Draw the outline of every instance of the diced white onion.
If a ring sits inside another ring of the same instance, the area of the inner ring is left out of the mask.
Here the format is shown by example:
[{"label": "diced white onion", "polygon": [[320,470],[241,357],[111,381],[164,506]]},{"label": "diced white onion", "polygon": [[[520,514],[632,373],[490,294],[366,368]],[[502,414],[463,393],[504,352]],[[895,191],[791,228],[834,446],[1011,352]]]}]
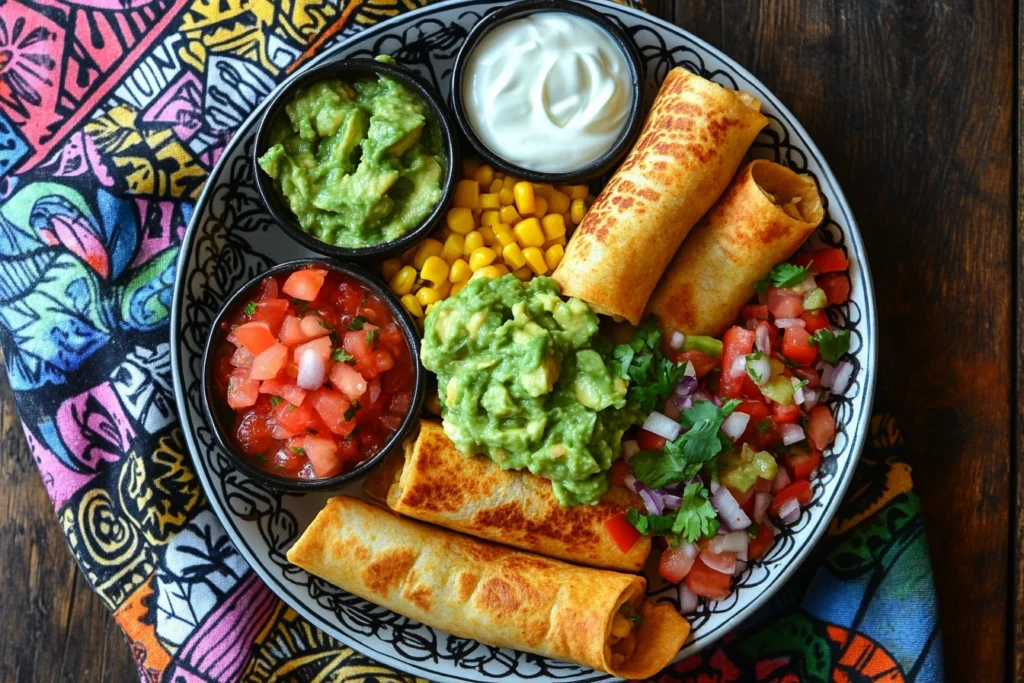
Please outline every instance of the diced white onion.
[{"label": "diced white onion", "polygon": [[669,344],[670,348],[678,350],[684,345],[686,337],[684,334],[678,331],[673,331],[671,337],[670,335]]},{"label": "diced white onion", "polygon": [[746,531],[739,530],[731,532],[724,535],[717,536],[709,541],[707,547],[710,552],[717,554],[728,552],[729,553],[736,553],[738,558],[741,551],[745,557],[749,542],[749,537]]},{"label": "diced white onion", "polygon": [[311,348],[308,348],[303,351],[299,361],[296,383],[299,388],[310,391],[316,390],[323,384],[326,374],[325,362],[320,354]]},{"label": "diced white onion", "polygon": [[760,358],[754,359],[749,356],[745,357],[747,374],[753,382],[759,386],[767,384],[771,379],[771,367],[769,358],[763,353]]},{"label": "diced white onion", "polygon": [[852,377],[853,371],[853,364],[842,360],[836,367],[835,371],[832,378],[831,389],[833,395],[843,396],[845,391],[848,387],[849,382]]},{"label": "diced white onion", "polygon": [[816,281],[812,275],[808,275],[801,283],[794,288],[794,291],[801,293],[806,293],[812,291],[817,288]]},{"label": "diced white onion", "polygon": [[806,437],[804,430],[799,424],[783,424],[780,428],[783,444],[787,446],[803,441]]},{"label": "diced white onion", "polygon": [[791,482],[790,478],[785,468],[779,468],[776,476],[772,484],[772,493],[777,493],[790,484]]},{"label": "diced white onion", "polygon": [[622,458],[627,461],[637,453],[640,451],[638,443],[634,440],[626,440],[622,442]]},{"label": "diced white onion", "polygon": [[818,364],[818,368],[821,372],[820,386],[824,389],[831,389],[835,367],[823,361]]},{"label": "diced white onion", "polygon": [[793,399],[794,403],[798,405],[803,403],[805,399],[803,388],[799,379],[795,377],[790,378],[794,388]]},{"label": "diced white onion", "polygon": [[742,530],[750,526],[751,521],[727,487],[721,486],[712,493],[711,502],[723,524],[730,530]]},{"label": "diced white onion", "polygon": [[769,356],[771,352],[771,337],[768,326],[758,324],[755,330],[755,348],[762,353]]},{"label": "diced white onion", "polygon": [[696,373],[695,368],[693,363],[687,361],[685,365],[684,373],[684,377],[696,377]]},{"label": "diced white onion", "polygon": [[735,411],[724,420],[721,426],[721,430],[734,441],[738,439],[745,431],[750,419],[750,415],[746,413]]},{"label": "diced white onion", "polygon": [[795,499],[789,499],[779,507],[779,516],[780,520],[788,524],[795,522],[799,518],[800,512],[799,502]]},{"label": "diced white onion", "polygon": [[648,513],[656,515],[662,514],[663,510],[663,505],[658,505],[658,501],[655,500],[654,495],[648,488],[639,488],[638,493],[644,503]]},{"label": "diced white onion", "polygon": [[731,377],[736,378],[743,376],[746,372],[746,356],[738,356],[733,363],[729,373]]},{"label": "diced white onion", "polygon": [[702,561],[711,568],[723,573],[731,575],[735,574],[736,562],[736,557],[734,553],[713,554],[706,552],[702,552],[700,556]]},{"label": "diced white onion", "polygon": [[681,425],[676,421],[655,410],[647,418],[643,425],[643,429],[671,441],[675,440],[679,435],[681,431]]},{"label": "diced white onion", "polygon": [[803,407],[807,410],[809,410],[817,404],[819,396],[819,389],[805,388],[804,391],[804,398]]},{"label": "diced white onion", "polygon": [[769,493],[759,492],[755,494],[754,515],[754,521],[759,524],[763,524],[765,520],[765,515],[767,510],[770,505],[773,496]]},{"label": "diced white onion", "polygon": [[690,542],[680,543],[679,549],[687,558],[691,559],[695,559],[699,553],[699,549],[695,543]]},{"label": "diced white onion", "polygon": [[680,496],[672,494],[663,494],[662,499],[665,509],[677,509],[681,507],[682,500]]},{"label": "diced white onion", "polygon": [[684,615],[691,614],[698,608],[699,602],[699,598],[689,590],[685,581],[679,583],[678,589],[679,593],[680,613]]},{"label": "diced white onion", "polygon": [[774,323],[778,328],[783,329],[794,327],[805,327],[806,325],[805,321],[799,318],[777,318]]}]

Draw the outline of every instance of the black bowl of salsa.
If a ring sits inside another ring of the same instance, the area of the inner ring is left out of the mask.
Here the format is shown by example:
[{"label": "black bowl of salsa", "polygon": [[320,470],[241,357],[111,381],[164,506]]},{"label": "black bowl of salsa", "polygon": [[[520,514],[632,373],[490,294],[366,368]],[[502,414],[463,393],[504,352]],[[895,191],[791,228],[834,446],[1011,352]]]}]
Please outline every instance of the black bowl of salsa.
[{"label": "black bowl of salsa", "polygon": [[423,400],[426,380],[419,359],[419,337],[414,321],[382,282],[359,266],[316,259],[304,259],[282,263],[254,278],[233,294],[215,318],[204,354],[203,404],[218,440],[242,472],[277,489],[298,492],[335,489],[363,475],[385,459],[416,426]]}]

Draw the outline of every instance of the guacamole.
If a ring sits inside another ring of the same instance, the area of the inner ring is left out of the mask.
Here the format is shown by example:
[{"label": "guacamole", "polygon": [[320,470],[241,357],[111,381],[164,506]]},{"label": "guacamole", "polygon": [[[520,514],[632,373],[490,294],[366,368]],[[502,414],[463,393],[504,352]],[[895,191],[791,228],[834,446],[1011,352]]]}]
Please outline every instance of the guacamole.
[{"label": "guacamole", "polygon": [[611,344],[598,333],[598,318],[581,299],[561,300],[558,285],[549,277],[538,277],[525,284],[511,274],[497,279],[474,279],[458,294],[435,305],[426,319],[421,362],[437,375],[445,431],[463,454],[485,453],[504,469],[525,469],[552,481],[554,493],[562,505],[597,502],[608,487],[608,469],[620,453],[622,434],[637,419],[635,408],[626,402],[627,383],[610,371]]},{"label": "guacamole", "polygon": [[420,97],[402,84],[383,75],[375,79],[359,80],[350,85],[339,80],[321,81],[299,90],[272,127],[269,137],[270,149],[259,158],[260,167],[272,178],[293,211],[302,229],[325,243],[353,249],[396,240],[419,224],[440,201],[444,163],[437,126],[427,119],[428,107]]}]

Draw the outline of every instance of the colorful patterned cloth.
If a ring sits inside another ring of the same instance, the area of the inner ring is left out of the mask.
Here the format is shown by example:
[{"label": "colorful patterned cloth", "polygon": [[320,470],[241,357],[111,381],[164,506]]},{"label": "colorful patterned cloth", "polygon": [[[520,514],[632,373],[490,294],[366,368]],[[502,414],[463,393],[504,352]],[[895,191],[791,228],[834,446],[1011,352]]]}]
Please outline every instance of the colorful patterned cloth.
[{"label": "colorful patterned cloth", "polygon": [[[176,423],[169,359],[168,320],[177,251],[203,182],[235,128],[249,112],[239,102],[257,101],[324,41],[413,8],[424,0],[308,0],[278,3],[253,0],[8,0],[0,4],[0,343],[30,446],[72,551],[84,573],[129,638],[143,681],[305,681],[408,680],[325,636],[276,599],[238,556],[205,500]],[[659,681],[936,681],[942,679],[940,635],[922,520],[895,424],[881,413],[872,420],[872,440],[846,501],[816,555],[758,616],[720,645],[671,667]]]}]

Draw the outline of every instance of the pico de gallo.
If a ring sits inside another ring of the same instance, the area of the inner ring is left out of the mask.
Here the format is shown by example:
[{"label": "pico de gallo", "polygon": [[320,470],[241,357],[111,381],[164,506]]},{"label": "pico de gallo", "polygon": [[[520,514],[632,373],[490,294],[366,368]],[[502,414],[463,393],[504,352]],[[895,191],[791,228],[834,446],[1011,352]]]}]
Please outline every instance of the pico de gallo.
[{"label": "pico de gallo", "polygon": [[623,442],[623,458],[612,466],[612,481],[638,493],[646,507],[608,519],[605,526],[624,553],[643,534],[661,537],[666,543],[659,562],[659,573],[666,581],[678,584],[682,612],[694,612],[701,598],[717,601],[733,591],[733,579],[771,550],[778,525],[794,524],[813,497],[812,482],[836,433],[835,421],[825,402],[830,395],[844,395],[854,367],[842,358],[850,349],[850,332],[832,328],[826,307],[846,303],[850,292],[846,255],[839,249],[827,248],[798,255],[789,263],[779,264],[755,288],[758,296],[743,308],[740,319],[718,339],[662,330],[650,319],[636,329],[630,342],[614,348],[618,374],[631,380],[628,397],[641,405],[648,417],[633,439]]},{"label": "pico de gallo", "polygon": [[214,370],[216,391],[233,413],[233,442],[246,459],[265,471],[291,478],[310,479],[330,477],[349,470],[378,452],[402,423],[412,404],[414,366],[409,346],[389,307],[355,278],[328,269],[311,267],[265,278],[251,300],[243,303],[223,325],[224,341],[218,348]]}]

